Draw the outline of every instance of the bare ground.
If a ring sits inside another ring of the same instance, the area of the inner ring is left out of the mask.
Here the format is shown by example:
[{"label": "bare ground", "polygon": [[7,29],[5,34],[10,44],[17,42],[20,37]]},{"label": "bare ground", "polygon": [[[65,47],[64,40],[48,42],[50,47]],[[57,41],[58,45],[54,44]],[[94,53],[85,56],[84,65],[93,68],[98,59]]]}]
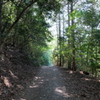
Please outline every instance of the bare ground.
[{"label": "bare ground", "polygon": [[100,100],[100,80],[98,80],[89,76],[84,75],[80,72],[74,72],[65,70],[55,67],[53,67],[43,66],[39,71],[35,77],[33,78],[31,82],[27,82],[26,87],[24,90],[15,95],[12,100]]},{"label": "bare ground", "polygon": [[24,53],[20,52],[19,51],[19,50],[13,47],[9,47],[8,45],[7,49],[5,49],[1,51],[0,52],[0,100],[12,100],[13,97],[19,93],[19,92],[24,91],[25,87],[26,89],[27,83],[27,82],[31,82],[32,80],[40,69],[41,68],[37,67],[31,62],[29,60]]}]

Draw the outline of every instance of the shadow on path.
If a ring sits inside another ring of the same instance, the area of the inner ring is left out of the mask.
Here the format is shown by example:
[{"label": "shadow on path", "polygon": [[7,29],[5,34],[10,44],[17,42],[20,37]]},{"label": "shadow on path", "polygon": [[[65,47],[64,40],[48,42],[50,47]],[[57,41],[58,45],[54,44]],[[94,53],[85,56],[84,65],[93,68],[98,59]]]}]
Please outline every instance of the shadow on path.
[{"label": "shadow on path", "polygon": [[51,67],[43,66],[36,77],[33,80],[31,84],[28,84],[28,86],[25,91],[21,94],[20,95],[17,99],[12,99],[15,100],[75,100],[71,97],[73,97],[72,95],[67,93],[66,87],[65,87],[63,79],[61,75],[61,74],[57,68],[58,67]]},{"label": "shadow on path", "polygon": [[[96,81],[90,77],[88,76],[84,76],[84,75],[77,72],[73,73],[69,71],[63,71],[56,67],[52,66],[53,67],[43,66],[40,70],[38,74],[35,77],[31,83],[27,83],[27,87],[24,92],[20,94],[16,99],[11,99],[14,100],[100,100],[100,82]],[[91,78],[91,80],[88,79]]]}]

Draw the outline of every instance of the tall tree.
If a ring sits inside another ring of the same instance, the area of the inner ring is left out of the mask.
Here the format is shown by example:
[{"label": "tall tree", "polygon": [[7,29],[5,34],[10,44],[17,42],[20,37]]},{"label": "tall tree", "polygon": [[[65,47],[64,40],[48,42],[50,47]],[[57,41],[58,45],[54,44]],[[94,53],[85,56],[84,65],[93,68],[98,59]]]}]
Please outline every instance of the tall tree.
[{"label": "tall tree", "polygon": [[59,50],[60,48],[59,57],[59,66],[63,65],[62,64],[62,60],[61,49],[62,49],[61,46],[61,17],[59,13]]},{"label": "tall tree", "polygon": [[0,40],[2,36],[2,6],[3,0],[0,0]]},{"label": "tall tree", "polygon": [[[68,13],[68,29],[69,31],[70,23],[70,16],[69,16],[71,12],[70,11],[70,1],[68,1],[67,11]],[[71,59],[69,52],[68,55],[68,68],[71,69],[71,60],[70,57]],[[68,39],[68,47],[70,50],[70,35],[71,34],[67,35]]]},{"label": "tall tree", "polygon": [[[75,57],[75,35],[73,27],[71,32],[73,33],[71,33],[72,39],[72,45],[73,51],[72,49],[72,54],[73,58],[72,56],[73,59],[72,64],[72,68],[75,72],[76,68],[76,64]],[[72,12],[73,13],[74,9],[73,11],[73,0],[71,2],[71,14]],[[71,21],[72,28],[74,24],[74,19],[73,19]],[[73,15],[73,14],[72,15],[72,19],[73,17]]]}]

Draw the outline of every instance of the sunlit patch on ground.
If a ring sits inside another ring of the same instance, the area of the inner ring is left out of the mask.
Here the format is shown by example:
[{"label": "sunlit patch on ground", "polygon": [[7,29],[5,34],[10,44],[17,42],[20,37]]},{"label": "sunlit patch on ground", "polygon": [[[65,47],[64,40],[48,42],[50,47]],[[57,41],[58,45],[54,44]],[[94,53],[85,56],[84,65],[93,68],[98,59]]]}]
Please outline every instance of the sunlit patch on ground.
[{"label": "sunlit patch on ground", "polygon": [[44,69],[50,68],[46,66],[42,66],[43,70]]},{"label": "sunlit patch on ground", "polygon": [[27,100],[22,98],[21,98],[20,100]]},{"label": "sunlit patch on ground", "polygon": [[100,82],[100,80],[93,79],[87,78],[85,78],[85,77],[80,79],[87,81],[91,81]]},{"label": "sunlit patch on ground", "polygon": [[32,86],[28,86],[31,88],[35,88],[39,87],[39,85],[36,85]]},{"label": "sunlit patch on ground", "polygon": [[17,85],[18,88],[22,89],[25,88],[21,85]]},{"label": "sunlit patch on ground", "polygon": [[50,67],[55,67],[53,66],[47,66]]},{"label": "sunlit patch on ground", "polygon": [[10,73],[13,78],[17,79],[19,78],[15,75],[14,74],[10,69],[9,71]]},{"label": "sunlit patch on ground", "polygon": [[83,74],[83,71],[79,71],[80,74]]},{"label": "sunlit patch on ground", "polygon": [[4,84],[8,87],[12,87],[12,84],[10,82],[8,77],[3,77],[2,75],[1,78],[4,82]]},{"label": "sunlit patch on ground", "polygon": [[31,88],[37,88],[41,85],[46,81],[48,81],[48,79],[44,80],[43,77],[35,77],[35,81],[31,83],[33,84],[28,87]]},{"label": "sunlit patch on ground", "polygon": [[73,71],[69,71],[69,74],[73,74]]},{"label": "sunlit patch on ground", "polygon": [[55,71],[56,71],[56,69],[52,70]]},{"label": "sunlit patch on ground", "polygon": [[[27,99],[20,98],[20,100],[25,100]],[[10,100],[14,100],[16,99],[12,99]]]},{"label": "sunlit patch on ground", "polygon": [[63,87],[59,87],[55,88],[55,94],[56,92],[59,96],[60,95],[64,97],[68,97],[67,98],[71,96],[66,92],[66,87],[64,85]]},{"label": "sunlit patch on ground", "polygon": [[86,78],[82,78],[83,80],[90,81],[92,79]]},{"label": "sunlit patch on ground", "polygon": [[41,79],[41,77],[35,77],[35,80]]}]

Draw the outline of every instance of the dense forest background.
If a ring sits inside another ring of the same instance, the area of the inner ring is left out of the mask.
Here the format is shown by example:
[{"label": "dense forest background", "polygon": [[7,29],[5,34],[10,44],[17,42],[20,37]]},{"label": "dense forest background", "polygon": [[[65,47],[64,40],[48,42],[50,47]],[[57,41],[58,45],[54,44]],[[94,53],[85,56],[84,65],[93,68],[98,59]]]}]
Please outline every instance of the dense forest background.
[{"label": "dense forest background", "polygon": [[[60,8],[61,5],[59,1],[53,0],[55,1],[43,0],[0,0],[0,47],[1,51],[5,54],[2,54],[1,57],[3,57],[3,55],[7,55],[5,51],[3,50],[7,50],[12,47],[13,48],[24,54],[24,58],[29,61],[33,61],[33,65],[39,66],[44,65],[48,65],[50,61],[49,60],[49,51],[48,53],[49,48],[47,45],[47,43],[51,41],[54,38],[48,29],[50,26],[50,24],[45,21],[55,16],[59,12]],[[48,57],[46,55],[47,53]]]},{"label": "dense forest background", "polygon": [[54,61],[56,65],[66,67],[69,69],[76,70],[82,70],[87,71],[92,75],[96,77],[98,76],[99,78],[100,74],[100,34],[99,36],[100,32],[100,1],[98,0],[80,0],[82,1],[76,0],[70,0],[66,1],[63,1],[62,3],[62,7],[60,8],[60,12],[57,16],[56,22],[57,38],[57,46],[54,51],[53,54]]},{"label": "dense forest background", "polygon": [[[0,48],[1,54],[0,56],[2,60],[4,56],[8,56],[7,54],[7,50],[9,51],[13,50],[14,51],[18,51],[24,55],[21,59],[25,58],[28,62],[32,62],[34,66],[50,65],[52,63],[50,58],[52,54],[52,59],[55,65],[65,67],[74,71],[77,70],[82,70],[87,71],[92,74],[90,75],[96,76],[94,77],[100,76],[100,27],[100,1],[98,0],[45,0],[0,0]],[[52,20],[56,25],[57,36],[56,38],[57,42],[57,46],[55,48],[56,43],[52,45],[48,45],[49,43],[47,42],[52,42],[55,38],[53,34],[56,34],[54,33],[49,31],[50,26],[51,28],[51,23],[48,23],[48,20]],[[52,48],[55,47],[53,53],[52,52]],[[9,57],[9,59],[14,59],[13,57]]]}]

